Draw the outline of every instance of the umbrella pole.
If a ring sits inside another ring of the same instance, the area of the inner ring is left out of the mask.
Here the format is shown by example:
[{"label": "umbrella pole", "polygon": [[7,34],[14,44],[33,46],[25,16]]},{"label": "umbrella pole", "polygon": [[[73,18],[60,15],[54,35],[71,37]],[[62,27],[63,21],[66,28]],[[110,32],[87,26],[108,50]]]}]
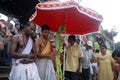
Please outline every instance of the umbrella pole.
[{"label": "umbrella pole", "polygon": [[[63,80],[65,79],[65,59],[66,55],[65,54],[66,50],[64,45],[64,54],[63,58],[64,56],[63,61]],[[66,11],[65,24],[65,28],[67,25],[66,26],[68,15],[68,10]],[[65,34],[65,39],[67,35],[66,36],[66,31]]]},{"label": "umbrella pole", "polygon": [[[64,48],[63,52],[64,50],[63,57],[63,80],[65,80],[65,67],[66,55],[66,46],[65,48],[66,44],[64,47]],[[66,32],[65,34],[65,38],[63,39],[66,39],[67,37]],[[64,40],[64,41],[65,41],[66,40]]]},{"label": "umbrella pole", "polygon": [[64,51],[63,62],[63,80],[65,79],[65,48],[64,46]]}]

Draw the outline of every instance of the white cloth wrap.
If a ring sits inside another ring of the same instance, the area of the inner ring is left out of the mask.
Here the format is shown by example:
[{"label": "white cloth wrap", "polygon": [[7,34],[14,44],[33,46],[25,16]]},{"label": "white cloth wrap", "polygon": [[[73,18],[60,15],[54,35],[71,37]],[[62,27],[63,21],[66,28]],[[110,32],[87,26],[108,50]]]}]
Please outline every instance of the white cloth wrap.
[{"label": "white cloth wrap", "polygon": [[12,66],[12,69],[9,76],[9,80],[41,80],[38,74],[38,70],[35,63],[33,62],[34,63],[26,64],[22,64],[20,63],[16,66]]},{"label": "white cloth wrap", "polygon": [[[21,59],[12,59],[12,69],[9,76],[9,80],[41,80],[39,76],[37,67],[35,63],[33,62],[34,63],[24,64],[20,63],[20,60],[23,60]],[[30,54],[31,51],[33,46],[33,42],[30,36],[29,39],[25,48],[22,53],[23,54]]]},{"label": "white cloth wrap", "polygon": [[39,75],[41,79],[42,80],[56,80],[56,75],[53,64],[52,60],[44,58],[45,59],[39,59],[37,62],[37,64]]}]

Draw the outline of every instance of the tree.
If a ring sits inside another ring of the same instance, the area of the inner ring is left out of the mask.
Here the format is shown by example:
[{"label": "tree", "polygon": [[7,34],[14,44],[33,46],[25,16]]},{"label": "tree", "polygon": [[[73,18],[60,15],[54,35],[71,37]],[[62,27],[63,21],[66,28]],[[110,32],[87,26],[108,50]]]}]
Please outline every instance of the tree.
[{"label": "tree", "polygon": [[115,44],[115,49],[120,49],[120,42],[116,43]]},{"label": "tree", "polygon": [[117,32],[112,29],[110,33],[108,30],[104,30],[104,32],[106,36],[107,37],[112,40],[114,39],[112,38],[116,36],[118,32]]}]

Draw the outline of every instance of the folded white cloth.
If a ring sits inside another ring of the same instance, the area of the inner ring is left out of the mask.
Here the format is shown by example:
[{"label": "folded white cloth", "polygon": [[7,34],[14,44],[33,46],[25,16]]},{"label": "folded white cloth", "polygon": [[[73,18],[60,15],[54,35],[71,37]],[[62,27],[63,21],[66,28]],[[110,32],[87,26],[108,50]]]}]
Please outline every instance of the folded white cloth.
[{"label": "folded white cloth", "polygon": [[16,66],[12,66],[12,69],[9,76],[9,80],[41,80],[38,74],[38,70],[35,63],[26,64],[22,64],[20,63]]},{"label": "folded white cloth", "polygon": [[31,37],[29,37],[27,44],[24,50],[23,50],[22,54],[30,54],[31,51],[33,47],[33,39],[32,41]]},{"label": "folded white cloth", "polygon": [[44,58],[45,59],[40,59],[36,62],[38,69],[39,75],[41,79],[42,80],[56,80],[56,76],[57,76],[54,69],[52,60]]},{"label": "folded white cloth", "polygon": [[47,65],[46,71],[46,75],[45,80],[56,80],[56,76],[55,72],[52,61],[50,60],[48,60]]},{"label": "folded white cloth", "polygon": [[[37,67],[35,63],[33,62],[34,63],[24,64],[20,63],[20,60],[23,60],[21,59],[12,59],[12,69],[9,76],[9,80],[41,80],[39,76]],[[33,42],[30,36],[27,44],[25,48],[22,53],[23,54],[30,54],[31,51],[33,46]]]}]

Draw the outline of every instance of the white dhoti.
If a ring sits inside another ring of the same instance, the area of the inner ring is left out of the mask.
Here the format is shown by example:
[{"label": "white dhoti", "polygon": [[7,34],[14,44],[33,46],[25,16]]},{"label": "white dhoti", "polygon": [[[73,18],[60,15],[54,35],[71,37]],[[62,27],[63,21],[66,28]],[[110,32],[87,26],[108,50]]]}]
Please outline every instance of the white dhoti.
[{"label": "white dhoti", "polygon": [[[14,59],[13,57],[12,62],[12,69],[9,76],[9,80],[41,80],[39,76],[37,66],[36,66],[35,62],[27,64],[25,64],[19,63],[21,62],[19,61],[23,59]],[[22,53],[23,54],[30,54],[31,50],[33,46],[33,42],[30,36],[29,39],[25,48]]]},{"label": "white dhoti", "polygon": [[38,74],[38,70],[36,64],[35,63],[23,64],[19,63],[16,67],[15,65],[11,67],[13,68],[12,69],[9,76],[9,80],[41,80]]},{"label": "white dhoti", "polygon": [[55,71],[53,65],[52,60],[48,59],[40,59],[36,62],[38,69],[39,75],[41,79],[42,80],[56,80],[56,76]]}]

